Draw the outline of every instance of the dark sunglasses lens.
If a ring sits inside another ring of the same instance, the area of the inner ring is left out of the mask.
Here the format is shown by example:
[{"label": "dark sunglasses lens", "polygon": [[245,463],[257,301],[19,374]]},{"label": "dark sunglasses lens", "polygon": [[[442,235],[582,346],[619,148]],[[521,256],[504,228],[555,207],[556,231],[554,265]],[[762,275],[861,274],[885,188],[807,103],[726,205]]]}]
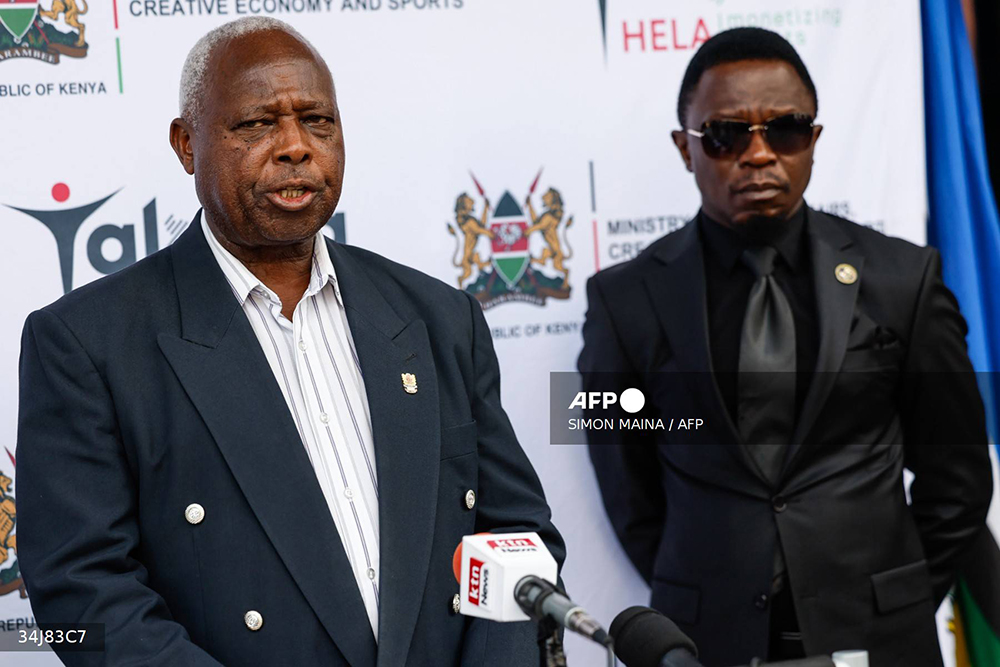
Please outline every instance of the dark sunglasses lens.
[{"label": "dark sunglasses lens", "polygon": [[750,143],[751,136],[748,130],[750,126],[746,123],[730,121],[712,121],[705,125],[703,131],[702,145],[705,152],[709,157],[716,158],[742,153]]},{"label": "dark sunglasses lens", "polygon": [[809,147],[813,132],[812,121],[808,116],[790,115],[775,119],[767,124],[768,126],[766,133],[768,143],[775,152],[783,154],[792,154],[800,152]]}]

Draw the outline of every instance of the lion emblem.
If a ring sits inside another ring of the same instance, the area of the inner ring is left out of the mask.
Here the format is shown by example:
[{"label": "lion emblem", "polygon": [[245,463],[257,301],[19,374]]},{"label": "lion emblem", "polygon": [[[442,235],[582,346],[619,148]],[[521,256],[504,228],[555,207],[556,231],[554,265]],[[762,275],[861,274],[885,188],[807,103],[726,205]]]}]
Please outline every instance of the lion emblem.
[{"label": "lion emblem", "polygon": [[[16,555],[16,536],[13,532],[16,521],[16,509],[13,494],[13,480],[0,472],[0,565],[3,565],[11,554]],[[21,598],[26,598],[27,594],[20,576],[18,565],[16,561],[10,567],[0,570],[0,596],[18,590]]]},{"label": "lion emblem", "polygon": [[89,9],[86,0],[80,0],[83,5],[82,11],[79,7],[76,0],[54,0],[50,10],[39,10],[38,14],[57,23],[60,15],[63,14],[67,25],[77,30],[79,36],[74,46],[81,47],[85,45],[85,25],[79,21],[79,16],[86,14]]},{"label": "lion emblem", "polygon": [[[541,233],[546,245],[539,256],[531,259],[532,264],[543,266],[551,259],[553,268],[563,276],[562,288],[567,289],[569,281],[569,271],[564,265],[564,261],[572,258],[572,250],[567,240],[565,244],[566,252],[563,251],[563,244],[560,239],[558,231],[564,215],[564,206],[561,194],[555,188],[551,188],[542,195],[542,202],[545,208],[541,216],[537,215],[532,203],[530,193],[526,200],[526,205],[530,214],[531,224],[525,232],[526,236],[536,231]],[[574,217],[570,216],[563,226],[564,231],[572,225]]]},{"label": "lion emblem", "polygon": [[544,306],[547,299],[568,299],[571,292],[567,262],[572,256],[567,230],[572,226],[574,216],[566,214],[563,198],[559,190],[551,187],[541,195],[541,214],[536,211],[533,202],[540,191],[536,192],[542,173],[540,169],[523,200],[505,189],[492,207],[483,187],[470,170],[470,175],[483,201],[483,210],[477,215],[474,209],[476,203],[469,193],[461,193],[455,201],[455,220],[447,225],[448,232],[456,239],[452,265],[462,271],[457,280],[459,287],[474,296],[485,311],[501,303],[516,302]]},{"label": "lion emblem", "polygon": [[0,564],[4,563],[8,556],[8,550],[12,550],[16,555],[16,535],[11,534],[15,525],[16,509],[12,495],[13,483],[12,479],[0,473]]},{"label": "lion emblem", "polygon": [[[482,259],[476,249],[477,242],[481,235],[491,239],[495,236],[486,226],[489,212],[489,200],[484,197],[484,205],[481,220],[473,216],[474,201],[467,193],[463,193],[456,199],[455,212],[455,222],[463,238],[459,239],[459,234],[452,225],[448,224],[448,232],[456,237],[456,250],[452,262],[455,267],[463,270],[458,280],[458,287],[462,288],[464,281],[472,275],[473,265],[477,266],[479,270],[483,271],[489,266],[489,262]],[[457,259],[461,251],[461,260]]]}]

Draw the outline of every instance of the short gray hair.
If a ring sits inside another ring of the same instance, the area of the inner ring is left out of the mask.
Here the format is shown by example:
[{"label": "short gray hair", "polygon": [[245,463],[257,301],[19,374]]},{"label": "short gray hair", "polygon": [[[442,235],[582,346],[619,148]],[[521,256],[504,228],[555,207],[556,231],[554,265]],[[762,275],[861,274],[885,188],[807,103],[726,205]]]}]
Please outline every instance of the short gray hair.
[{"label": "short gray hair", "polygon": [[180,117],[195,125],[200,112],[204,86],[207,76],[208,62],[215,47],[232,39],[252,33],[268,31],[281,31],[296,37],[309,47],[314,48],[304,37],[289,24],[274,18],[262,16],[250,16],[231,21],[211,30],[197,41],[186,57],[181,76],[179,94],[179,105]]}]

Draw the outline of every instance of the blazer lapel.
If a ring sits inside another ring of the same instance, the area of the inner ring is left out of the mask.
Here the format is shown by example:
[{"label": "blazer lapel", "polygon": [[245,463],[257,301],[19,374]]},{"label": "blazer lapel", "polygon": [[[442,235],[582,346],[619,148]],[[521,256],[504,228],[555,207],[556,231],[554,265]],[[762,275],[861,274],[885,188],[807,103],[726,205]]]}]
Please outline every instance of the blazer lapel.
[{"label": "blazer lapel", "polygon": [[[650,269],[644,277],[645,287],[661,325],[665,331],[678,366],[708,417],[722,423],[730,444],[740,443],[738,433],[723,403],[720,392],[714,378],[709,344],[707,307],[702,248],[695,219],[673,234],[673,243],[664,243],[656,252]],[[758,472],[740,448],[728,448],[737,453],[754,471]]]},{"label": "blazer lapel", "polygon": [[[807,213],[807,231],[809,238],[816,304],[819,322],[819,347],[815,372],[794,432],[792,450],[789,455],[786,473],[792,465],[810,431],[836,380],[836,375],[843,362],[860,285],[863,278],[864,257],[851,249],[853,242],[820,212],[809,209]],[[852,282],[842,282],[835,271],[843,263],[855,268],[858,277]]]},{"label": "blazer lapel", "polygon": [[[440,424],[437,379],[425,322],[416,318],[407,324],[389,304],[361,265],[341,245],[329,242],[330,252],[347,310],[348,319],[364,379],[370,409],[379,483],[380,551],[380,594],[378,666],[389,667],[405,664],[418,614],[421,609],[433,542],[437,505],[440,450]],[[415,374],[417,389],[413,394],[404,390],[402,373]]]},{"label": "blazer lapel", "polygon": [[198,214],[183,236],[170,248],[178,296],[182,327],[181,337],[161,333],[157,342],[209,429],[255,515],[301,591],[348,662],[356,666],[376,665],[376,646],[357,585],[316,476],[261,347],[204,238]]}]

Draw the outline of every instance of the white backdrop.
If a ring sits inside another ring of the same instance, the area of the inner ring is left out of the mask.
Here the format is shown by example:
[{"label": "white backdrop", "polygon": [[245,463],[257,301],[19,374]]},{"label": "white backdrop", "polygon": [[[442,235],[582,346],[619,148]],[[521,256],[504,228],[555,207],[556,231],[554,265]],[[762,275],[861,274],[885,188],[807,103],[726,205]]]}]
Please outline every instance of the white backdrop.
[{"label": "white backdrop", "polygon": [[[0,445],[15,453],[18,337],[26,314],[62,296],[65,285],[79,286],[171,242],[198,209],[192,185],[167,144],[167,126],[176,113],[178,79],[185,53],[205,30],[247,13],[266,13],[288,21],[314,42],[334,71],[347,142],[347,174],[340,208],[348,242],[372,249],[457,285],[461,270],[452,265],[456,239],[448,233],[458,195],[469,193],[478,219],[484,204],[470,171],[494,208],[508,191],[520,210],[534,183],[533,206],[541,214],[544,193],[555,187],[566,205],[559,236],[568,257],[568,295],[551,263],[530,275],[552,289],[544,303],[496,300],[487,311],[503,371],[503,399],[520,438],[538,470],[570,552],[563,576],[574,596],[607,623],[625,606],[647,602],[647,591],[617,545],[601,508],[585,448],[547,444],[547,372],[573,369],[580,346],[587,277],[597,269],[621,261],[695,213],[699,197],[671,142],[679,82],[694,47],[723,28],[756,24],[783,32],[800,51],[819,89],[819,120],[824,126],[808,202],[921,244],[926,216],[919,5],[911,0],[499,0],[98,0],[79,19],[85,26],[85,48],[63,18],[38,17],[20,44],[0,25],[0,101],[5,159],[0,162],[0,227],[6,239],[0,271],[6,314],[0,325]],[[30,607],[16,589],[0,594],[0,621],[30,620]],[[574,641],[568,646],[573,664],[600,664],[600,654]],[[14,478],[13,461],[0,451],[0,472]],[[537,257],[544,245],[539,233],[530,235],[530,252]],[[12,552],[0,566],[0,582],[17,562]],[[494,296],[515,291],[494,276]],[[490,244],[481,238],[477,249],[488,257]],[[82,208],[112,195],[95,211]]]}]

